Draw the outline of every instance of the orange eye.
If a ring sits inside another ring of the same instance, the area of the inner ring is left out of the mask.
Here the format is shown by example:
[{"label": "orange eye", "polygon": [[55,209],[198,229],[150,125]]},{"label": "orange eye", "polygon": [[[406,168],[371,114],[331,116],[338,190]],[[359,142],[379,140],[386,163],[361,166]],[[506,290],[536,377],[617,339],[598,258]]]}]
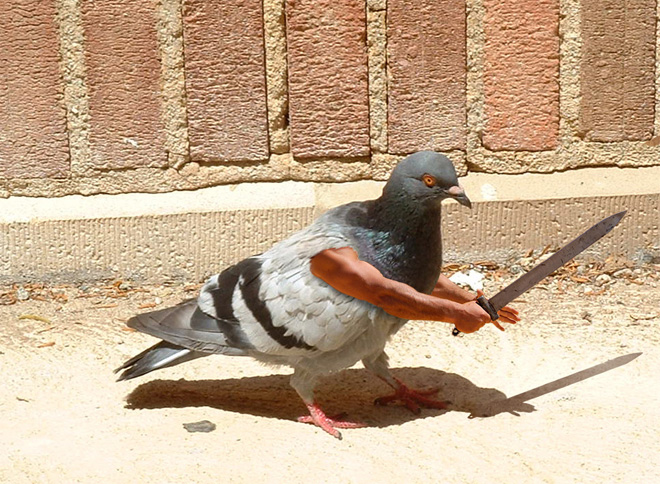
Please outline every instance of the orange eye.
[{"label": "orange eye", "polygon": [[426,186],[431,187],[435,186],[436,184],[436,180],[433,176],[426,174],[422,177],[422,179]]}]

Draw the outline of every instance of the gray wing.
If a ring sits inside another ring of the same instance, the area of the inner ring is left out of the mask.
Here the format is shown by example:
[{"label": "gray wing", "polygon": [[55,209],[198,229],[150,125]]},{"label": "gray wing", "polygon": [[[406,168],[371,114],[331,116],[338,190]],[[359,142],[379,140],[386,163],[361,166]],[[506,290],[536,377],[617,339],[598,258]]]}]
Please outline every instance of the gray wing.
[{"label": "gray wing", "polygon": [[[215,318],[233,317],[240,322],[240,329],[257,352],[268,355],[293,356],[310,356],[316,352],[326,352],[336,350],[366,330],[380,310],[374,306],[341,293],[313,275],[310,270],[310,258],[326,248],[350,246],[348,240],[327,227],[314,226],[278,244],[264,254],[246,259],[232,268],[230,277],[226,271],[210,279],[200,293],[199,306],[203,312]],[[230,294],[226,289],[230,286],[234,287]]]},{"label": "gray wing", "polygon": [[211,277],[202,289],[198,301],[200,311],[213,319],[234,321],[238,324],[234,328],[246,345],[257,352],[269,354],[304,354],[315,349],[300,339],[288,334],[286,325],[276,324],[273,320],[270,310],[261,297],[260,290],[262,283],[262,261],[258,255],[242,261],[218,275]]},{"label": "gray wing", "polygon": [[324,249],[352,245],[339,229],[327,225],[315,224],[276,245],[264,254],[248,258],[210,278],[201,291],[197,300],[189,300],[177,306],[136,316],[127,323],[131,327],[194,351],[239,355],[248,354],[254,356],[260,354],[287,357],[307,356],[336,350],[366,331],[382,310],[372,305],[339,292],[311,273],[309,265],[312,257]]},{"label": "gray wing", "polygon": [[309,265],[309,259],[305,259],[296,264],[291,264],[287,267],[274,268],[268,261],[263,264],[264,280],[261,285],[261,296],[270,311],[275,325],[286,327],[288,334],[323,352],[336,350],[363,333],[374,320],[380,309],[368,303],[343,294],[312,274]]}]

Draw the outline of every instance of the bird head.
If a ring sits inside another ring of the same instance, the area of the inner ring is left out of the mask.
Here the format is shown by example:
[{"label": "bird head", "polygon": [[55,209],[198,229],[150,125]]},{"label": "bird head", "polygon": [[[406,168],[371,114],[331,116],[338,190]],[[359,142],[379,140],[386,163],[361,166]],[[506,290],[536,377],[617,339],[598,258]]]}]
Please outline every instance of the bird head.
[{"label": "bird head", "polygon": [[409,156],[400,161],[393,171],[383,191],[383,195],[388,198],[393,197],[427,205],[439,207],[442,200],[450,198],[471,209],[471,203],[463,188],[459,185],[455,169],[452,163],[445,155],[432,151],[420,151]]}]

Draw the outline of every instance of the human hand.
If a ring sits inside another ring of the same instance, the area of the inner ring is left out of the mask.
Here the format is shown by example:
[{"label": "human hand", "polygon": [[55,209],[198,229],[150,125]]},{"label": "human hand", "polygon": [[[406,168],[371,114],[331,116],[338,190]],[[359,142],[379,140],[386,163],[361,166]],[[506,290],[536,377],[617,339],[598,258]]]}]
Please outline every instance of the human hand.
[{"label": "human hand", "polygon": [[[505,306],[498,311],[499,319],[494,321],[490,321],[499,329],[504,332],[505,328],[500,324],[500,322],[504,322],[510,324],[516,324],[520,319],[519,315],[519,311],[509,306]],[[477,290],[477,295],[475,300],[482,296],[484,296],[484,292],[481,290]]]},{"label": "human hand", "polygon": [[458,309],[454,313],[454,324],[456,329],[461,332],[466,334],[475,332],[491,321],[490,317],[486,311],[478,305],[476,299],[458,305]]}]

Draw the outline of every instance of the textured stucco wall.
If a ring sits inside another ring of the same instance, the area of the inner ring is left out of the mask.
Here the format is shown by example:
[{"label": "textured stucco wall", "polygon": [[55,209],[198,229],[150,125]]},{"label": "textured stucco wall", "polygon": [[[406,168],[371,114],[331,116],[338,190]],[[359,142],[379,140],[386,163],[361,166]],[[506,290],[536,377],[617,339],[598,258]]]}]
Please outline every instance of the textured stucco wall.
[{"label": "textured stucco wall", "polygon": [[[265,250],[273,243],[311,222],[315,216],[338,204],[378,197],[384,183],[366,180],[339,184],[302,182],[252,183],[167,193],[80,196],[74,195],[57,198],[13,197],[0,201],[0,283],[40,280],[76,281],[114,278],[156,282],[170,280],[198,281],[241,258]],[[470,174],[460,180],[475,205],[472,211],[449,201],[443,207],[443,244],[446,262],[490,260],[504,262],[534,249],[559,246],[602,218],[625,209],[628,214],[617,229],[594,246],[588,255],[602,257],[615,254],[639,261],[660,260],[660,195],[657,191],[660,167],[623,169],[591,168],[552,174],[497,175],[481,173]]]},{"label": "textured stucco wall", "polygon": [[[313,206],[276,209],[246,209],[226,211],[158,214],[140,216],[59,220],[38,220],[0,224],[0,245],[6,248],[0,255],[0,283],[32,281],[78,281],[116,278],[157,282],[172,280],[200,281],[240,259],[265,250],[274,243],[310,223],[316,214]],[[657,225],[649,227],[649,219],[660,219],[660,194],[607,196],[559,199],[476,202],[471,212],[455,203],[443,206],[443,247],[446,262],[477,261],[490,260],[503,263],[529,251],[547,246],[558,248],[604,217],[625,209],[629,213],[613,233],[580,257],[606,257],[613,254],[647,262],[660,259],[660,233]]]}]

